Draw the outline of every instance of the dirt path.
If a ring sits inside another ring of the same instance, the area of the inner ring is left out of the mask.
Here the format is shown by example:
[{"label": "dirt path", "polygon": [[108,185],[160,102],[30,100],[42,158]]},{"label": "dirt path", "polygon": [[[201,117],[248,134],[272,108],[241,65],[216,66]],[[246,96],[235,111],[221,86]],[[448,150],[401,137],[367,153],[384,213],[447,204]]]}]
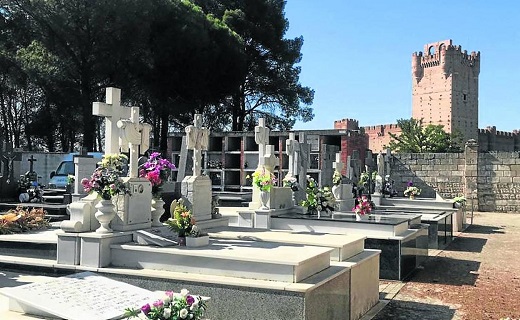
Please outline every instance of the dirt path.
[{"label": "dirt path", "polygon": [[457,238],[443,251],[438,256],[429,258],[422,270],[413,276],[404,286],[390,303],[376,316],[373,320],[400,319],[425,319],[440,320],[459,319],[470,320],[511,318],[509,319],[520,319],[520,214],[490,213],[475,213],[474,224]]}]

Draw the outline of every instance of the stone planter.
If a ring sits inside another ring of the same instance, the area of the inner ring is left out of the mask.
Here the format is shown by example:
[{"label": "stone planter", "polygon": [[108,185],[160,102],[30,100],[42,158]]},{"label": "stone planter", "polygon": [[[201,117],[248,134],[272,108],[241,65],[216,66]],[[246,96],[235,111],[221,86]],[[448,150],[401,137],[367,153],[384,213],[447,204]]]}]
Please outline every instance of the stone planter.
[{"label": "stone planter", "polygon": [[261,190],[260,193],[260,199],[261,205],[260,209],[263,210],[267,210],[269,209],[267,205],[267,204],[269,200],[269,195],[270,195],[269,191],[265,191]]},{"label": "stone planter", "polygon": [[186,237],[186,246],[189,247],[200,247],[209,245],[209,236],[201,236],[199,237]]},{"label": "stone planter", "polygon": [[151,226],[154,227],[159,227],[163,225],[160,221],[161,216],[162,216],[165,211],[164,206],[165,202],[161,199],[153,199],[152,197],[151,205],[152,209],[151,210],[151,216],[152,222]]},{"label": "stone planter", "polygon": [[101,226],[97,230],[96,228],[96,233],[110,233],[114,231],[109,227],[110,222],[115,218],[116,214],[112,200],[100,200],[98,204],[94,207],[98,210],[95,213],[95,217],[99,222]]},{"label": "stone planter", "polygon": [[360,214],[356,214],[356,221],[365,221],[369,220],[369,215],[367,214],[362,215]]}]

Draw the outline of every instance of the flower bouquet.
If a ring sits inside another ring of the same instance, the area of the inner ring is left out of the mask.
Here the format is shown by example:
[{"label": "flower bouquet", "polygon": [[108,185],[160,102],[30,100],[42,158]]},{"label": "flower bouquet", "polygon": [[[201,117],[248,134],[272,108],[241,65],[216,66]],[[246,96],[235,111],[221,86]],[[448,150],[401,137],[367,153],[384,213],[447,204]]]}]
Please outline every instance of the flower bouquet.
[{"label": "flower bouquet", "polygon": [[21,207],[17,207],[14,209],[10,209],[4,214],[0,214],[0,235],[5,234],[9,234],[20,233],[28,231],[48,228],[50,224],[48,218],[46,218],[46,211],[42,208],[36,208],[30,209]]},{"label": "flower bouquet", "polygon": [[299,189],[299,185],[297,180],[296,177],[292,176],[287,176],[282,180],[284,188],[285,187],[290,187],[292,191],[298,191]]},{"label": "flower bouquet", "polygon": [[177,320],[184,319],[201,320],[206,309],[206,305],[201,296],[190,295],[188,290],[182,289],[180,293],[175,293],[172,291],[166,291],[163,297],[150,304],[146,304],[139,309],[126,308],[124,316],[128,319],[135,318],[141,319],[164,320]]},{"label": "flower bouquet", "polygon": [[152,185],[152,194],[155,199],[160,199],[160,192],[161,188],[168,177],[170,170],[175,169],[175,165],[166,159],[162,158],[160,153],[154,151],[150,156],[150,157],[141,167],[139,171],[139,177],[143,177],[150,181]]},{"label": "flower bouquet", "polygon": [[168,219],[165,223],[172,231],[177,232],[179,237],[185,237],[191,232],[193,227],[195,224],[195,220],[192,216],[191,212],[184,204],[182,199],[172,201],[170,210],[172,217]]},{"label": "flower bouquet", "polygon": [[362,216],[369,215],[372,210],[372,205],[368,198],[365,196],[361,196],[363,197],[357,198],[357,203],[353,209],[351,210],[354,212],[358,215]]},{"label": "flower bouquet", "polygon": [[260,189],[260,191],[265,191],[269,192],[272,187],[277,183],[277,180],[274,174],[268,171],[264,168],[260,169],[262,170],[257,170],[253,173],[251,178],[248,174],[247,179],[252,179],[252,184]]},{"label": "flower bouquet", "polygon": [[466,198],[463,196],[458,196],[453,199],[454,203],[454,207],[456,208],[460,208],[465,206],[466,204]]},{"label": "flower bouquet", "polygon": [[333,185],[340,185],[342,181],[342,176],[340,172],[336,171],[335,170],[332,178]]},{"label": "flower bouquet", "polygon": [[85,192],[89,193],[96,192],[98,196],[104,200],[111,200],[113,195],[125,194],[129,194],[130,192],[126,185],[120,177],[122,176],[124,167],[128,159],[125,155],[116,154],[112,155],[104,155],[102,160],[94,171],[90,179],[84,177],[81,182]]},{"label": "flower bouquet", "polygon": [[[312,213],[318,210],[318,188],[316,183],[314,179],[308,175],[307,174],[306,200],[301,201],[300,205],[306,208],[307,209],[307,213]],[[320,211],[321,211],[321,206],[319,207]]]},{"label": "flower bouquet", "polygon": [[409,197],[413,198],[421,193],[421,189],[418,189],[420,188],[414,186],[412,181],[409,181],[407,184],[407,188],[404,192],[405,197],[406,196],[411,196]]}]

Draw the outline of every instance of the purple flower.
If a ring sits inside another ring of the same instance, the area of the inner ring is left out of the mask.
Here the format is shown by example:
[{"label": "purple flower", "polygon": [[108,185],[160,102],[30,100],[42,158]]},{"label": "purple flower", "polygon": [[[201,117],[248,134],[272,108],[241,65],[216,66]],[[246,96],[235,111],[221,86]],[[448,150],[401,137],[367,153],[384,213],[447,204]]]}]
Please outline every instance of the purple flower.
[{"label": "purple flower", "polygon": [[159,308],[163,306],[164,304],[162,300],[158,300],[154,302],[153,305],[154,307],[158,307]]},{"label": "purple flower", "polygon": [[141,307],[141,311],[146,315],[151,311],[151,308],[149,304],[147,304]]},{"label": "purple flower", "polygon": [[413,186],[413,182],[412,181],[408,181],[407,186],[409,187]]},{"label": "purple flower", "polygon": [[186,300],[187,304],[191,306],[195,301],[194,297],[190,295],[189,294],[186,298]]}]

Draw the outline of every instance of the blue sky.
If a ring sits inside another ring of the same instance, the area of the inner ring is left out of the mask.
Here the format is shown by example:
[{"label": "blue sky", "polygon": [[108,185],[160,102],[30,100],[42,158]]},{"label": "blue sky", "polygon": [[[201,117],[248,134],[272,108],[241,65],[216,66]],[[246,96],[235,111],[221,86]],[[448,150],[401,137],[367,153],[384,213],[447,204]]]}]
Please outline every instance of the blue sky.
[{"label": "blue sky", "polygon": [[461,45],[463,50],[481,52],[481,68],[479,80],[479,128],[495,125],[497,130],[510,131],[520,128],[520,18],[520,1],[508,0],[443,0],[432,2],[404,0],[321,0],[287,0],[285,12],[290,25],[285,38],[293,38],[301,35],[304,39],[301,67],[300,83],[315,90],[314,109],[315,117],[313,121],[306,123],[297,122],[295,129],[332,129],[334,120],[352,118],[359,120],[361,126],[392,123],[401,118],[409,119],[411,115],[411,54],[416,51],[423,51],[424,44],[452,38],[454,45]]}]

